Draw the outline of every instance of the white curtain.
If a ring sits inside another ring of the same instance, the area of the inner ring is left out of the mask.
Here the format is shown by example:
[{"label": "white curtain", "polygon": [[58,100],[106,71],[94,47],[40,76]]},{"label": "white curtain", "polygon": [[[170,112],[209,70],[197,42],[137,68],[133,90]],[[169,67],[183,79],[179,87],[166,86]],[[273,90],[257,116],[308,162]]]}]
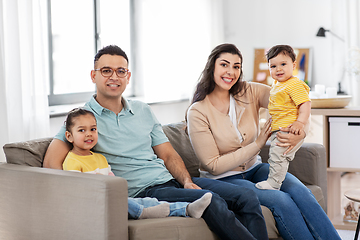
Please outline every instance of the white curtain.
[{"label": "white curtain", "polygon": [[[344,38],[345,42],[341,42],[334,38],[332,46],[333,56],[334,57],[332,70],[337,69],[339,65],[342,70],[335,77],[342,80],[341,81],[343,88],[347,94],[352,95],[353,98],[350,105],[355,106],[360,106],[360,75],[354,75],[349,67],[355,62],[351,62],[352,58],[353,49],[359,49],[358,53],[359,53],[358,57],[360,58],[360,5],[359,0],[343,0],[345,1],[332,0],[332,22],[331,31]],[[356,68],[360,68],[360,61],[358,61],[359,66]]]},{"label": "white curtain", "polygon": [[[0,109],[1,113],[0,120],[1,127],[0,142],[1,147],[6,143],[45,137],[50,136],[50,127],[48,103],[47,96],[48,82],[48,57],[46,0],[0,0]],[[0,161],[6,161],[3,152],[0,156]]]},{"label": "white curtain", "polygon": [[[360,48],[360,5],[358,0],[346,0],[346,10],[347,22],[346,26],[347,34],[347,42],[350,50],[356,48]],[[360,75],[349,74],[348,78],[350,93],[353,97],[352,103],[356,106],[360,106]],[[349,54],[347,54],[347,60],[349,60]]]},{"label": "white curtain", "polygon": [[[133,72],[132,79],[136,81],[134,85],[135,89],[135,95],[144,96],[144,101],[153,102],[171,101],[190,98],[209,54],[214,47],[223,41],[222,1],[214,0],[185,0],[179,1],[157,0],[135,0],[136,16],[136,25],[137,33],[135,44],[136,51],[134,56],[135,60],[135,65],[138,70]],[[167,9],[163,12],[159,9]],[[164,89],[169,89],[169,91],[164,91]]]}]

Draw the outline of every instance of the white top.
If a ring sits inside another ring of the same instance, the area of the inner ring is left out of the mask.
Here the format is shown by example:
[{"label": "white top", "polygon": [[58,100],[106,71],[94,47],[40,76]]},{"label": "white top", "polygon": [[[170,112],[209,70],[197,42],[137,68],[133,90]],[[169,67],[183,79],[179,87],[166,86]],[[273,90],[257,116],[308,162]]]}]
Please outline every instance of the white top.
[{"label": "white top", "polygon": [[[229,171],[219,175],[213,175],[206,171],[204,171],[200,170],[200,177],[215,179],[218,179],[234,175],[242,173],[249,171],[262,162],[261,159],[261,158],[258,154],[257,159],[257,161],[248,169],[245,171]],[[235,105],[236,103],[234,98],[233,95],[230,95],[230,102],[229,115],[230,119],[233,124],[241,143],[243,140],[242,136],[241,134],[237,127],[238,123],[236,116]]]},{"label": "white top", "polygon": [[230,119],[234,126],[236,130],[236,132],[240,140],[241,143],[243,140],[242,136],[240,132],[237,127],[238,123],[237,119],[236,118],[235,104],[236,104],[235,100],[233,96],[234,95],[230,95],[230,102],[229,115]]}]

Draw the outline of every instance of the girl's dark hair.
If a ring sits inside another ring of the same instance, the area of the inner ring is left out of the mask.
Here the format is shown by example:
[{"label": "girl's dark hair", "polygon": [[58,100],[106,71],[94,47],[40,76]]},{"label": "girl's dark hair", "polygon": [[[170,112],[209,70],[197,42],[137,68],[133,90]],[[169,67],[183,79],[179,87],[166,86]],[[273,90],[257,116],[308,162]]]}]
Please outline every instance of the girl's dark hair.
[{"label": "girl's dark hair", "polygon": [[83,108],[76,108],[72,110],[68,113],[65,123],[66,129],[66,131],[71,132],[71,129],[74,125],[74,118],[81,116],[90,115],[94,117],[96,121],[95,115],[90,111]]},{"label": "girl's dark hair", "polygon": [[107,54],[112,55],[116,55],[121,56],[125,58],[127,62],[129,62],[126,53],[119,47],[115,45],[109,45],[104,47],[98,51],[94,58],[94,65],[99,60],[101,56]]},{"label": "girl's dark hair", "polygon": [[243,58],[241,53],[235,45],[231,44],[221,44],[214,48],[208,58],[205,68],[202,72],[194,94],[192,100],[191,104],[202,100],[209,94],[214,90],[215,86],[214,73],[215,65],[215,61],[219,58],[222,53],[226,53],[235,54],[239,56],[241,60],[240,70],[241,72],[239,78],[229,91],[233,96],[234,96],[243,90],[247,83],[242,81],[243,75],[242,67],[243,63]]},{"label": "girl's dark hair", "polygon": [[276,45],[269,49],[267,53],[266,54],[267,61],[269,62],[269,60],[279,55],[280,54],[284,54],[285,56],[289,56],[292,60],[294,63],[296,60],[296,55],[292,47],[288,45]]}]

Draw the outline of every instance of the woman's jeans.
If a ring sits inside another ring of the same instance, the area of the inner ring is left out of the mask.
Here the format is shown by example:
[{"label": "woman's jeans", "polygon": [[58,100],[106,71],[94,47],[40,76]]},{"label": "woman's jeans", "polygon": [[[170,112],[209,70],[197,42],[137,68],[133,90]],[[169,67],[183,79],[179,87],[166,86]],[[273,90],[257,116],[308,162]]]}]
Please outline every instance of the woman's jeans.
[{"label": "woman's jeans", "polygon": [[[150,197],[142,198],[130,198],[129,196],[128,201],[128,214],[129,218],[134,219],[138,219],[140,216],[144,208],[146,208],[156,206],[167,202],[161,201],[159,201],[155,198],[148,198]],[[170,212],[169,216],[175,216],[186,217],[186,208],[189,203],[187,202],[175,202],[171,203],[168,203],[170,208]]]},{"label": "woman's jeans", "polygon": [[173,179],[163,184],[152,186],[139,193],[136,197],[154,197],[161,201],[174,202],[192,202],[200,198],[207,192],[212,191],[212,196],[211,203],[204,212],[202,217],[206,222],[210,229],[221,239],[268,239],[265,222],[263,217],[258,199],[255,193],[248,189],[239,187],[233,184],[211,179],[201,178],[193,178],[193,182],[203,190],[193,189],[184,189],[182,185]]},{"label": "woman's jeans", "polygon": [[263,190],[255,188],[255,183],[266,180],[269,172],[269,164],[263,163],[247,172],[223,178],[218,180],[230,183],[253,190],[257,195],[261,204],[271,210],[275,219],[277,227],[281,236],[286,240],[291,239],[305,240],[310,239],[328,240],[337,239],[341,239],[331,222],[309,189],[290,173],[287,173],[284,181],[279,191],[275,190]]}]

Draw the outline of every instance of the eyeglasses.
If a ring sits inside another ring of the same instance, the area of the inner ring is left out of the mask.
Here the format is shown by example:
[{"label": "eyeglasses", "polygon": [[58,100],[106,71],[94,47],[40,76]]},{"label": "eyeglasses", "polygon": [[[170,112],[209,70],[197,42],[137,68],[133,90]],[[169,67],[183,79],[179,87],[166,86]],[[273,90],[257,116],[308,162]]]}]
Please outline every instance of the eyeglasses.
[{"label": "eyeglasses", "polygon": [[109,77],[113,75],[114,71],[115,71],[117,76],[121,78],[124,77],[126,77],[128,74],[129,70],[124,68],[113,69],[109,67],[103,67],[99,69],[95,69],[95,71],[100,71],[101,75],[104,77]]}]

